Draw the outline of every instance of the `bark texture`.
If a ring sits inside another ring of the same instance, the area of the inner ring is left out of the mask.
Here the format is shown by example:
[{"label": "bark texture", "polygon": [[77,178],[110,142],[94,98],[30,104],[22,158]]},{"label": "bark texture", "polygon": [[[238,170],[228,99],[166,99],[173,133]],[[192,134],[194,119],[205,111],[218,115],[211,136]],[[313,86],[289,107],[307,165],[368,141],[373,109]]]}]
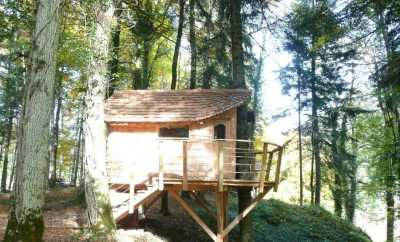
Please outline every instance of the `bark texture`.
[{"label": "bark texture", "polygon": [[4,241],[28,241],[26,242],[42,241],[42,237],[44,228],[42,211],[44,203],[44,196],[47,185],[49,152],[48,153],[49,141],[49,126],[52,109],[52,104],[54,92],[56,60],[56,53],[58,42],[59,24],[62,0],[41,0],[36,2],[35,26],[32,36],[32,44],[30,56],[30,66],[28,67],[27,82],[24,92],[23,109],[18,140],[17,163],[15,187],[13,196],[14,200],[11,207]]},{"label": "bark texture", "polygon": [[[230,0],[230,14],[231,34],[232,46],[231,44],[232,66],[232,88],[246,88],[244,66],[244,60],[242,42],[243,44],[241,14],[241,0]],[[248,140],[250,135],[247,118],[248,109],[246,105],[243,105],[237,109],[237,138],[243,140]],[[245,242],[249,242],[253,241],[252,232],[252,218],[250,213],[248,216],[244,218],[240,224],[240,241]],[[238,189],[238,199],[239,213],[249,206],[251,201],[251,189]],[[247,147],[241,147],[249,145],[243,142],[238,142],[237,147],[240,148],[249,148]],[[237,158],[237,163],[248,163],[247,159]]]},{"label": "bark texture", "polygon": [[86,109],[86,116],[84,124],[84,138],[85,142],[84,146],[85,174],[85,195],[87,208],[88,222],[93,234],[102,237],[106,240],[113,236],[115,228],[108,192],[108,188],[105,165],[106,161],[106,143],[107,129],[104,120],[104,105],[108,83],[107,76],[107,68],[111,31],[111,27],[114,10],[113,0],[103,0],[95,2],[93,7],[96,14],[94,25],[94,31],[90,37],[90,58],[88,64],[88,77],[87,90],[85,99]]}]

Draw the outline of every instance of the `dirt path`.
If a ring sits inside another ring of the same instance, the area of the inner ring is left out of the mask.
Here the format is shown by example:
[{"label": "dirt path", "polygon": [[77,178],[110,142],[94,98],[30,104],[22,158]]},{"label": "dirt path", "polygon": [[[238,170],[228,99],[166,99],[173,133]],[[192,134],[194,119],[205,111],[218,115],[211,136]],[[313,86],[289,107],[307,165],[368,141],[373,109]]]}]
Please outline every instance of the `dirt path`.
[{"label": "dirt path", "polygon": [[[153,234],[163,239],[160,241],[177,242],[207,242],[211,241],[205,233],[181,207],[176,204],[174,200],[170,198],[169,202],[170,216],[163,216],[160,212],[160,201],[156,202],[147,212],[146,218],[140,222],[140,228],[135,231],[122,231],[121,242],[135,241],[148,242],[157,241],[153,239],[139,239],[141,240],[132,239],[132,233],[141,238],[148,238],[145,235]],[[45,228],[44,241],[49,242],[85,241],[82,239],[77,239],[83,224],[84,213],[84,209],[78,205],[66,206],[69,200],[76,199],[76,192],[72,190],[65,190],[48,194],[45,213],[44,212]],[[0,238],[3,238],[7,223],[8,215],[8,206],[6,205],[9,196],[4,194],[0,194]]]}]

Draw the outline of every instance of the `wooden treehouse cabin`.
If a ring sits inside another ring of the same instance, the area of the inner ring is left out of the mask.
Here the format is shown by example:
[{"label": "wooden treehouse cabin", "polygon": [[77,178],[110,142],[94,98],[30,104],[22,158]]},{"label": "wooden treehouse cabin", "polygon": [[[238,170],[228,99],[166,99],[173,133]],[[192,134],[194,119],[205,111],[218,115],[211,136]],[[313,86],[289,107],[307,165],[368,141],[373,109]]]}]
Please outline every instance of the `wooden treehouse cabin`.
[{"label": "wooden treehouse cabin", "polygon": [[[257,144],[262,148],[257,150],[253,141],[236,139],[237,108],[246,103],[250,96],[250,91],[237,89],[223,90],[206,90],[196,89],[179,91],[139,90],[117,91],[107,101],[105,111],[105,121],[108,127],[107,154],[107,174],[110,186],[110,195],[114,217],[117,222],[140,209],[144,211],[154,203],[164,192],[168,192],[206,232],[215,241],[227,241],[227,235],[257,204],[272,189],[277,190],[280,177],[280,170],[283,147],[272,143]],[[179,191],[188,191],[205,210],[208,206],[196,195],[196,191],[210,191],[216,193],[217,229],[212,229],[198,216],[187,202],[179,196]],[[254,199],[249,207],[231,221],[227,221],[227,204],[229,191],[245,187],[254,190]]]}]

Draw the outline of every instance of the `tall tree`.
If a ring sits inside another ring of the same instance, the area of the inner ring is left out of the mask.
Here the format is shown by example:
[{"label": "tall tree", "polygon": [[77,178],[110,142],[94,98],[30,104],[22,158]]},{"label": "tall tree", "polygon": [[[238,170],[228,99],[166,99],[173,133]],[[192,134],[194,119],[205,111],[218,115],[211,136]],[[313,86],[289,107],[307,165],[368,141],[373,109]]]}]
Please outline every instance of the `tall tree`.
[{"label": "tall tree", "polygon": [[118,0],[116,1],[115,2],[116,8],[114,12],[115,24],[113,27],[112,32],[112,42],[111,55],[111,59],[109,63],[109,74],[110,82],[108,90],[108,96],[111,96],[116,88],[117,88],[118,77],[119,65],[119,54],[120,46],[121,24],[122,4],[122,0]]},{"label": "tall tree", "polygon": [[[342,26],[341,20],[335,13],[335,4],[328,1],[302,1],[294,5],[294,11],[288,15],[288,20],[285,30],[286,37],[285,48],[294,55],[293,61],[287,67],[282,70],[282,78],[287,89],[294,88],[300,89],[305,98],[298,104],[311,110],[311,133],[311,153],[311,199],[315,204],[319,205],[321,201],[322,176],[321,171],[322,164],[321,155],[322,143],[324,134],[320,127],[321,117],[329,111],[335,103],[340,102],[340,97],[343,92],[347,90],[347,84],[342,77],[341,70],[345,67],[344,63],[348,62],[354,55],[354,50],[351,44],[342,45],[339,41],[343,41],[346,31]],[[303,79],[301,85],[292,82],[297,76]]]},{"label": "tall tree", "polygon": [[[244,65],[243,43],[241,13],[241,0],[229,0],[230,7],[229,9],[230,13],[231,37],[232,44],[231,45],[232,67],[232,88],[246,88]],[[247,118],[248,109],[246,105],[243,105],[237,109],[237,138],[241,140],[248,140],[250,135]],[[242,220],[240,224],[240,241],[245,242],[253,241],[252,232],[252,219],[250,215]],[[251,189],[238,189],[238,200],[239,212],[241,212],[249,206],[251,202]],[[249,162],[242,158],[237,158],[238,163],[247,163]],[[242,142],[238,142],[237,146],[240,150],[246,144]]]},{"label": "tall tree", "polygon": [[10,210],[8,222],[4,241],[42,241],[42,237],[44,229],[43,216],[42,210],[43,210],[45,190],[47,186],[48,166],[49,125],[50,121],[55,81],[56,56],[62,0],[40,0],[35,2],[35,24],[32,36],[32,44],[30,58],[30,65],[28,69],[27,76],[28,81],[24,93],[23,111],[21,119],[20,130],[20,135],[18,138],[18,142],[16,178],[12,204]]},{"label": "tall tree", "polygon": [[113,233],[115,228],[110,201],[108,194],[108,187],[107,180],[105,176],[106,152],[106,141],[107,129],[104,120],[104,105],[108,83],[107,72],[107,67],[111,34],[111,27],[113,18],[114,8],[113,0],[96,1],[92,7],[95,14],[93,26],[93,31],[90,36],[90,55],[87,69],[88,73],[87,87],[85,99],[86,113],[84,124],[84,137],[85,183],[85,195],[87,207],[88,222],[91,229],[97,236],[104,236],[106,241]]},{"label": "tall tree", "polygon": [[185,1],[183,0],[179,0],[179,17],[177,33],[173,58],[172,63],[172,72],[171,89],[174,90],[176,89],[177,81],[177,72],[178,60],[180,49],[184,20]]},{"label": "tall tree", "polygon": [[197,56],[196,36],[195,15],[195,0],[189,0],[189,39],[191,56],[191,60],[190,77],[189,88],[193,90],[196,86],[196,77],[197,59],[196,54]]}]

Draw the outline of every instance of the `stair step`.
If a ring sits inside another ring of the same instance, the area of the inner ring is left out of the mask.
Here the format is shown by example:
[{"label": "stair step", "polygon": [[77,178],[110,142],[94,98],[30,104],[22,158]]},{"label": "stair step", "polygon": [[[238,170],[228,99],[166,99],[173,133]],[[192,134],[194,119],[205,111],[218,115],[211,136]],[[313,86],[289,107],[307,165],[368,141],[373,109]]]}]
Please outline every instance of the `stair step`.
[{"label": "stair step", "polygon": [[[113,215],[116,221],[117,221],[128,215],[130,203],[129,200],[129,188],[127,193],[126,191],[123,192],[117,191],[111,188],[110,193],[110,197]],[[135,191],[135,194],[132,202],[135,209],[158,191],[157,187],[149,186],[147,186],[145,190],[139,190]]]}]

